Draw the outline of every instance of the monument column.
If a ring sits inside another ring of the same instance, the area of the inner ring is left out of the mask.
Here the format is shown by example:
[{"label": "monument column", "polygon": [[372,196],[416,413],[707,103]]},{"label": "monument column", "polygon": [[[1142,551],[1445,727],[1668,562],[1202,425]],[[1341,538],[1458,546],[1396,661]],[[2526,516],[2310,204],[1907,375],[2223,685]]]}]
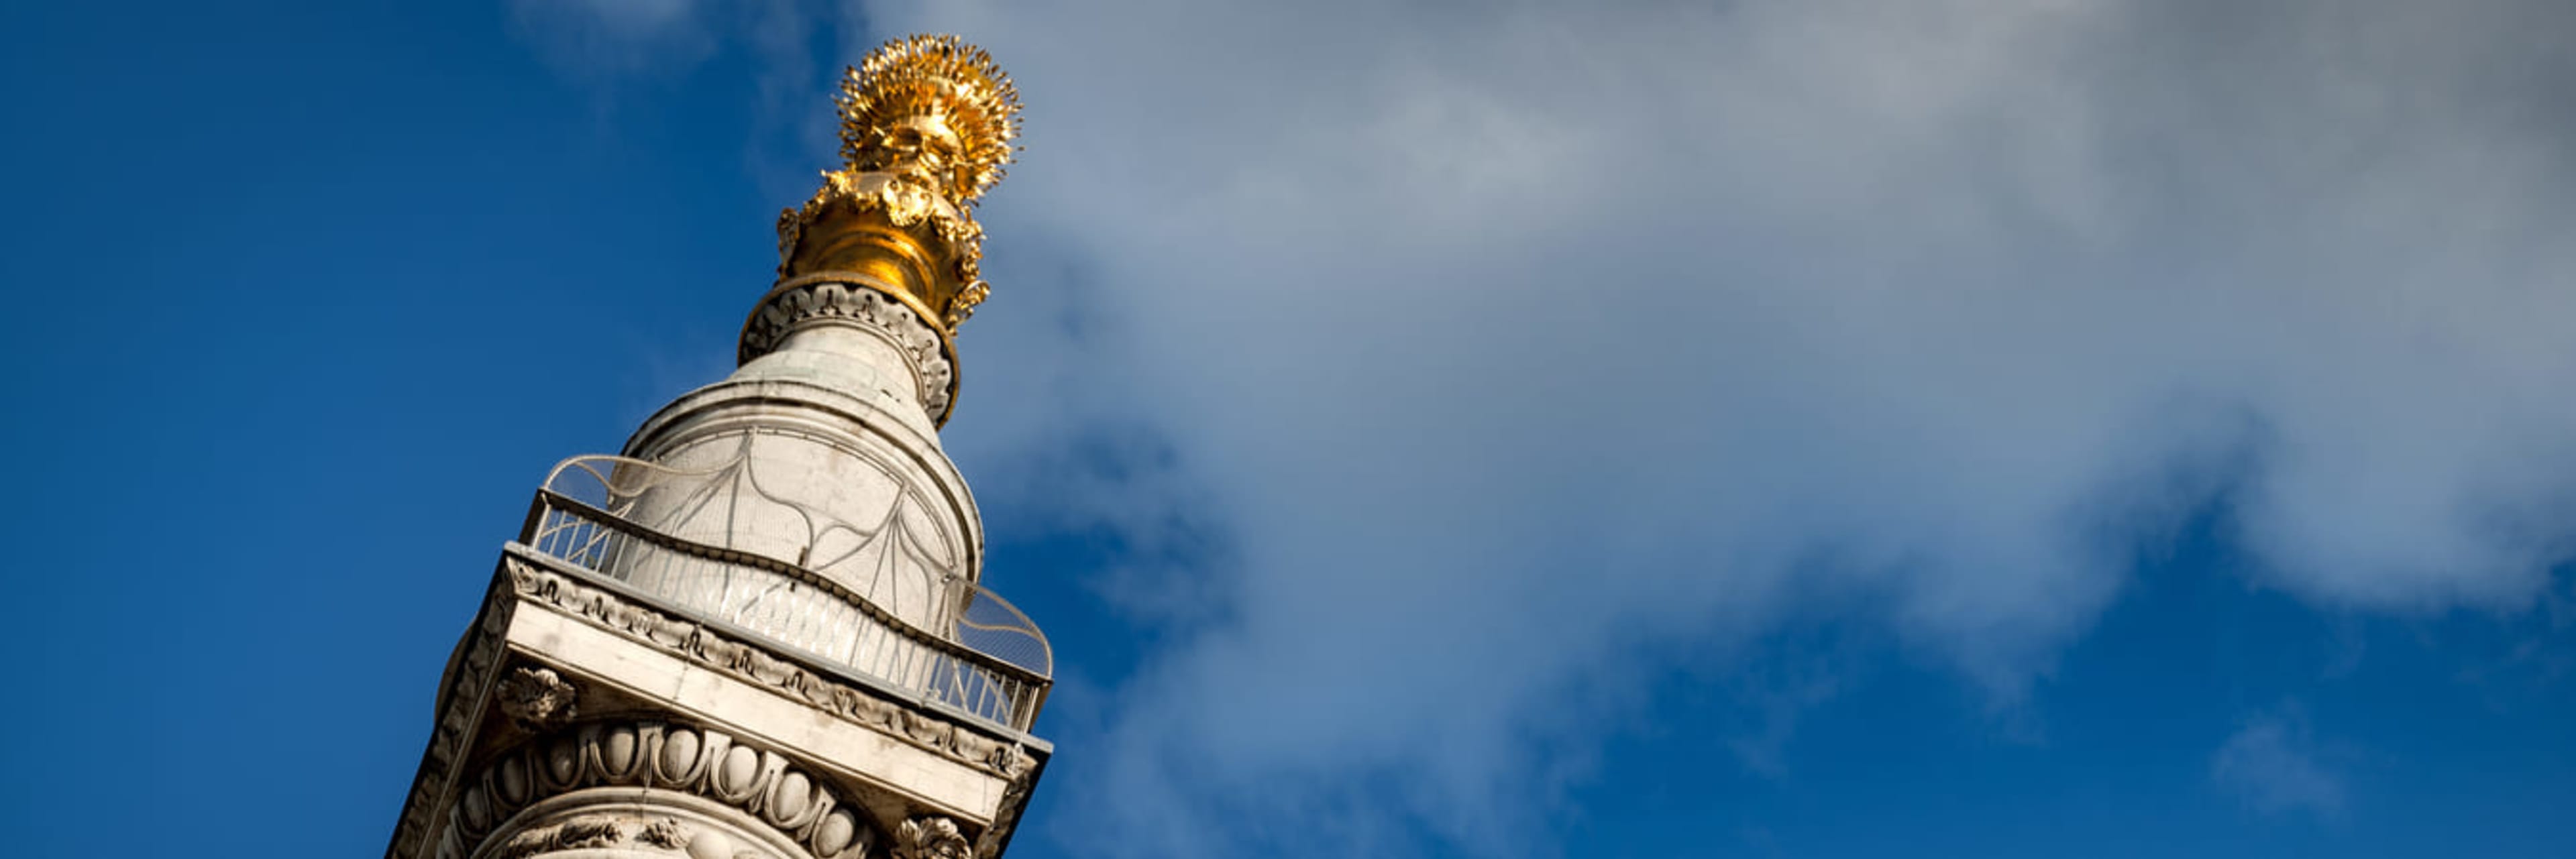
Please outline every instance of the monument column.
[{"label": "monument column", "polygon": [[677,399],[644,422],[617,456],[579,456],[558,465],[538,492],[520,539],[506,544],[485,604],[442,677],[433,733],[387,854],[398,859],[518,859],[522,857],[991,857],[1003,850],[1053,747],[1029,732],[1052,681],[1052,652],[1034,623],[982,585],[982,525],[966,485],[937,442],[958,393],[956,330],[987,294],[974,206],[1013,160],[1017,92],[984,52],[946,35],[891,40],[846,74],[839,96],[844,162],[803,206],[781,213],[778,278],[744,322],[735,373]]}]

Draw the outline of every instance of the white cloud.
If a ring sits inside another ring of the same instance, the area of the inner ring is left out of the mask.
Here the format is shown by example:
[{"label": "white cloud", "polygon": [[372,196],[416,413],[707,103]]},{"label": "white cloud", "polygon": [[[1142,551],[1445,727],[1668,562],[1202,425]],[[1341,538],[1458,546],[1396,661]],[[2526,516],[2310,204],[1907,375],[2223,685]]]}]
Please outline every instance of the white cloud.
[{"label": "white cloud", "polygon": [[2303,812],[2330,819],[2339,817],[2345,808],[2346,794],[2342,779],[2322,765],[2308,723],[2299,709],[2292,707],[2276,713],[2261,713],[2248,718],[2214,754],[2210,768],[2213,783],[2254,811],[2269,814]]},{"label": "white cloud", "polygon": [[1066,822],[1069,841],[1118,856],[1296,843],[1317,821],[1408,820],[1472,845],[1508,844],[1548,810],[1542,773],[1604,719],[1664,654],[1712,653],[1812,612],[1876,614],[2008,700],[2119,591],[2132,551],[2218,503],[2269,585],[2335,607],[2396,611],[2521,607],[2567,548],[2565,451],[2576,430],[2576,293],[2563,130],[2537,121],[2553,69],[2525,9],[2220,7],[1951,0],[1600,7],[1130,4],[1082,9],[956,4],[893,22],[969,33],[1016,73],[1031,107],[1026,163],[991,203],[1000,315],[1062,281],[1030,260],[1074,252],[1107,346],[979,331],[978,365],[1072,362],[1092,378],[1055,396],[981,406],[951,433],[961,457],[1043,440],[1064,403],[1159,424],[1223,512],[1241,564],[1215,570],[1230,613],[1122,687],[1107,736],[1082,738],[1089,792]]},{"label": "white cloud", "polygon": [[709,54],[716,45],[703,20],[705,11],[693,0],[510,0],[509,5],[519,35],[557,68],[583,77],[602,78],[660,70],[689,68]]}]

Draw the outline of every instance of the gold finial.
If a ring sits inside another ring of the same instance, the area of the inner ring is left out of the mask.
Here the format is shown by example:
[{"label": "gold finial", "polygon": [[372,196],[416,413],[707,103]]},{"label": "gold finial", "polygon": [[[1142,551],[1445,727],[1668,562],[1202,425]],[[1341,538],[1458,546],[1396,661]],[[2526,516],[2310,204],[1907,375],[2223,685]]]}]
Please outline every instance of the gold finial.
[{"label": "gold finial", "polygon": [[889,41],[847,71],[835,99],[840,115],[842,169],[824,172],[824,185],[802,208],[783,211],[779,223],[781,284],[829,279],[864,285],[900,300],[950,335],[989,291],[980,274],[981,229],[971,208],[1003,176],[1014,155],[1020,109],[1016,89],[987,53],[951,35],[915,35]]},{"label": "gold finial", "polygon": [[914,175],[931,183],[953,202],[969,206],[1002,177],[1012,159],[1020,109],[1016,88],[986,52],[950,35],[918,35],[889,41],[847,72],[835,100],[840,110],[841,153],[850,169]]}]

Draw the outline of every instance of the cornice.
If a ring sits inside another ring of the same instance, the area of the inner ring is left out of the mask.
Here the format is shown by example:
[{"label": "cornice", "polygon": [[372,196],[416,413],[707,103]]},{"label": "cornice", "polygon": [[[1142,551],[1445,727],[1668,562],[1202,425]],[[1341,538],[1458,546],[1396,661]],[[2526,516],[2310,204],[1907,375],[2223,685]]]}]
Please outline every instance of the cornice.
[{"label": "cornice", "polygon": [[[467,855],[445,852],[451,845],[464,850],[499,824],[490,803],[522,795],[521,806],[542,798],[523,793],[503,794],[495,779],[500,762],[483,763],[479,776],[468,780],[461,770],[473,751],[476,727],[485,721],[487,707],[498,707],[511,723],[531,731],[598,731],[600,726],[562,728],[580,707],[573,684],[549,669],[521,666],[515,674],[503,671],[507,633],[516,612],[532,606],[548,610],[689,663],[800,702],[835,719],[998,778],[1004,786],[994,820],[975,835],[968,853],[942,847],[961,830],[944,815],[921,815],[918,827],[898,827],[896,851],[903,853],[904,836],[922,834],[921,857],[993,856],[1007,843],[1043,765],[1043,742],[1005,737],[968,721],[939,714],[924,702],[902,703],[877,690],[829,675],[757,644],[512,554],[504,555],[483,610],[452,658],[442,686],[437,723],[387,853],[388,859]],[[795,816],[771,823],[795,823],[801,839],[839,831],[817,828],[828,811],[797,806]],[[704,779],[689,788],[739,796],[745,785]],[[462,804],[478,792],[485,809],[477,826]],[[621,779],[635,772],[629,763],[613,768]],[[728,735],[727,746],[749,748]],[[571,775],[556,778],[570,790]],[[758,748],[753,755],[784,754]]]},{"label": "cornice", "polygon": [[443,675],[433,731],[387,852],[388,859],[410,859],[421,855],[441,799],[449,794],[452,780],[456,779],[475,725],[482,721],[482,708],[496,679],[506,630],[518,600],[505,578],[496,578],[474,625],[467,630]]},{"label": "cornice", "polygon": [[922,705],[898,703],[873,690],[845,683],[693,620],[649,608],[612,591],[516,558],[505,558],[504,569],[518,595],[554,607],[593,625],[734,678],[767,688],[849,722],[1004,779],[1017,780],[1027,776],[1037,762],[1020,742],[988,736],[982,731],[918,708]]}]

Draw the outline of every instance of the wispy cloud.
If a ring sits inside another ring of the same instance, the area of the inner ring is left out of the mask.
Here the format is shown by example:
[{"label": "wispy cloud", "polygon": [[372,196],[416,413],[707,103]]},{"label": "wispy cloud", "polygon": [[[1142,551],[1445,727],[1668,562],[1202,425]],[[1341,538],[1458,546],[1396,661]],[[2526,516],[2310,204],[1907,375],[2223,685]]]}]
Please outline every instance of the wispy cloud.
[{"label": "wispy cloud", "polygon": [[2246,719],[2213,755],[2209,771],[2214,784],[2254,811],[2269,814],[2301,812],[2331,819],[2344,813],[2346,792],[2343,779],[2320,762],[2317,746],[2303,712],[2294,706],[2277,711],[2260,713]]},{"label": "wispy cloud", "polygon": [[[1120,689],[1087,802],[1060,827],[1106,853],[1233,852],[1359,810],[1477,844],[1545,817],[1535,775],[1634,696],[1569,690],[1657,682],[1656,655],[1724,645],[1817,613],[1874,617],[2008,699],[2121,590],[2131,552],[2202,508],[2225,509],[2262,583],[2325,605],[2396,612],[2525,605],[2569,535],[2541,514],[2568,482],[2576,337],[2565,224],[2566,129],[2527,121],[2539,91],[2507,85],[2513,66],[2573,80],[2529,34],[2540,4],[2454,9],[2016,2],[1752,3],[1723,6],[1229,9],[1143,2],[1060,15],[1018,6],[949,5],[894,21],[971,33],[1007,60],[1032,104],[1029,161],[989,209],[995,236],[1040,236],[1078,257],[1118,341],[1074,399],[1152,420],[1218,501],[1242,563],[1217,570],[1233,621],[1184,640]],[[959,424],[957,450],[1047,422],[1051,399]],[[1023,258],[997,260],[1005,304],[1056,282]],[[1057,342],[982,340],[1028,365]],[[1745,738],[1749,766],[1788,766],[1759,732]]]},{"label": "wispy cloud", "polygon": [[519,35],[563,72],[599,81],[644,72],[685,70],[708,56],[719,43],[705,19],[706,11],[694,0],[510,0],[509,5]]},{"label": "wispy cloud", "polygon": [[751,125],[744,129],[744,171],[767,194],[786,202],[810,193],[815,173],[825,165],[835,146],[836,118],[826,105],[840,64],[817,53],[838,54],[842,42],[857,38],[858,17],[830,0],[738,0],[714,4],[697,0],[509,0],[513,26],[519,39],[564,76],[596,86],[603,110],[628,81],[676,79],[729,49],[752,55]]}]

